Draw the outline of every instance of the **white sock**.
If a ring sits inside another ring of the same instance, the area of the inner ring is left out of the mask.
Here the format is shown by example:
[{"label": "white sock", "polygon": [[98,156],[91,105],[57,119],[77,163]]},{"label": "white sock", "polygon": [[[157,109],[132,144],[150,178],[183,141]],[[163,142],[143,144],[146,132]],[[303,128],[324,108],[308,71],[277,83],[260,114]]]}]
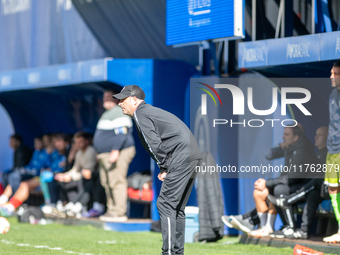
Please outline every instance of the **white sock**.
[{"label": "white sock", "polygon": [[275,222],[277,214],[272,214],[268,213],[266,227],[269,231],[273,231],[274,229]]},{"label": "white sock", "polygon": [[8,202],[8,198],[9,199],[6,195],[2,194],[0,197],[0,204],[4,204]]},{"label": "white sock", "polygon": [[340,226],[339,224],[338,234],[340,234]]},{"label": "white sock", "polygon": [[79,202],[77,202],[73,205],[72,210],[74,213],[80,213],[82,211],[83,207],[81,203]]},{"label": "white sock", "polygon": [[93,205],[93,209],[101,213],[103,213],[105,209],[105,205],[98,202],[94,202]]},{"label": "white sock", "polygon": [[16,210],[15,209],[14,205],[13,205],[9,203],[10,204],[6,205],[6,207],[10,213],[12,213]]},{"label": "white sock", "polygon": [[264,213],[260,212],[257,212],[258,216],[260,220],[260,226],[262,227],[266,225],[267,221],[267,214],[269,213],[265,212]]},{"label": "white sock", "polygon": [[70,202],[65,205],[65,210],[72,210],[72,209],[74,205],[74,203],[72,202]]},{"label": "white sock", "polygon": [[60,211],[64,211],[65,209],[62,203],[62,201],[58,200],[56,205],[56,209]]}]

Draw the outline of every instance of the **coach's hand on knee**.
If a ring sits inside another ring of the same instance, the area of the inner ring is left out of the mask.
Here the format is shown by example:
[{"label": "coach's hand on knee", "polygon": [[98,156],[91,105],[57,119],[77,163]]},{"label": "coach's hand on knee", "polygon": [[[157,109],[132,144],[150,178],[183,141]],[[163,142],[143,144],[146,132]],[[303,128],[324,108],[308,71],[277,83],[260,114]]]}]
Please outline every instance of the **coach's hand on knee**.
[{"label": "coach's hand on knee", "polygon": [[158,178],[161,182],[162,180],[163,182],[167,174],[166,172],[162,172],[164,173],[160,173],[158,174]]}]

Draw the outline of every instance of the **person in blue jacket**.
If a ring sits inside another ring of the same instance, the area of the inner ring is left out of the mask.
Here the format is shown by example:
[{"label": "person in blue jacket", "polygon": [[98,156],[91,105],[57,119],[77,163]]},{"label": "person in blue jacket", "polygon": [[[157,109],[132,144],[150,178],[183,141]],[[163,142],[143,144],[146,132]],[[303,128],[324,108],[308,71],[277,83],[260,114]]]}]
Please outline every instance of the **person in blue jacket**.
[{"label": "person in blue jacket", "polygon": [[[25,201],[28,199],[30,190],[34,190],[36,188],[40,186],[40,182],[39,177],[35,177],[28,180],[21,182],[19,187],[16,193],[12,197],[9,202],[2,205],[0,205],[0,215],[4,217],[11,216],[16,209]],[[69,142],[67,136],[64,134],[56,134],[54,137],[54,141],[55,147],[57,151],[51,154],[51,159],[52,159],[50,167],[43,173],[50,172],[53,174],[57,174],[58,173],[63,172],[66,165],[67,154],[69,149]],[[58,190],[54,190],[50,187],[51,196],[54,195],[58,196]],[[53,175],[52,176],[53,181]]]},{"label": "person in blue jacket", "polygon": [[34,146],[35,150],[32,157],[30,161],[25,167],[17,168],[3,176],[3,185],[5,189],[4,193],[0,197],[0,204],[3,204],[7,202],[11,195],[15,193],[19,187],[20,183],[23,181],[29,180],[35,177],[40,175],[41,169],[48,168],[50,165],[50,157],[45,150],[43,145],[42,136],[37,136],[34,140]]}]

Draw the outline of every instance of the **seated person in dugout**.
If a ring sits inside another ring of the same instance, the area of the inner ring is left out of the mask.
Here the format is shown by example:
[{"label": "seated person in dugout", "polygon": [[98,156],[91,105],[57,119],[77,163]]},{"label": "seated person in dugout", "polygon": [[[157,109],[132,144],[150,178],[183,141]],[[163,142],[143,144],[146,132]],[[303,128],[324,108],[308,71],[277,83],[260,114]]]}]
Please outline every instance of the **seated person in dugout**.
[{"label": "seated person in dugout", "polygon": [[10,169],[3,172],[1,176],[1,181],[2,179],[1,185],[4,189],[7,187],[8,183],[8,176],[15,170],[19,168],[23,167],[29,163],[32,155],[30,148],[23,144],[23,139],[20,135],[16,134],[15,134],[10,137],[10,146],[14,151],[13,163],[13,167]]},{"label": "seated person in dugout", "polygon": [[[295,228],[295,223],[292,217],[291,208],[284,210],[271,204],[267,205],[267,197],[270,193],[276,196],[287,195],[294,192],[303,186],[310,179],[305,179],[297,178],[290,173],[281,173],[281,177],[265,180],[261,178],[256,181],[254,185],[254,199],[257,208],[243,215],[229,216],[222,216],[223,222],[230,227],[235,227],[250,235],[259,237],[262,236],[270,236],[279,238],[283,238],[288,235],[293,235]],[[300,125],[293,127],[287,127],[284,129],[283,142],[277,147],[271,149],[266,153],[266,158],[270,160],[284,156],[285,160],[285,166],[304,166],[304,164],[313,164],[317,163],[317,158],[314,152],[314,148],[310,141],[305,137],[302,126]],[[283,223],[282,229],[274,232],[274,225],[277,213],[279,213]],[[255,225],[259,224],[259,229],[253,231]]]},{"label": "seated person in dugout", "polygon": [[46,134],[45,133],[42,137],[42,139],[43,145],[45,149],[47,154],[50,155],[55,151],[53,139],[53,135],[50,133]]},{"label": "seated person in dugout", "polygon": [[[302,217],[302,222],[300,228],[296,230],[292,235],[286,235],[285,238],[308,239],[309,235],[309,229],[312,222],[314,218],[318,205],[325,199],[322,197],[323,185],[324,178],[313,178],[307,183],[295,192],[288,195],[284,195],[281,197],[276,197],[272,195],[268,194],[268,201],[276,206],[286,210],[290,206],[297,203],[305,202]],[[316,168],[321,167],[326,163],[327,149],[327,143],[328,127],[321,127],[317,129],[315,139],[315,145],[318,149],[316,153],[318,160],[319,166],[315,166]]]},{"label": "seated person in dugout", "polygon": [[[21,182],[18,189],[9,201],[10,202],[0,205],[0,215],[6,217],[11,216],[18,207],[24,202],[28,199],[30,190],[36,189],[40,184],[39,177],[35,177],[29,180]],[[55,146],[56,150],[51,156],[51,162],[49,168],[43,172],[49,172],[53,175],[64,171],[64,168],[66,164],[66,156],[67,150],[69,143],[66,135],[62,134],[57,134],[54,138]],[[55,191],[50,189],[51,193]]]},{"label": "seated person in dugout", "polygon": [[[60,198],[65,206],[65,210],[70,216],[75,215],[80,216],[81,211],[86,208],[90,200],[92,191],[95,186],[92,177],[93,173],[97,170],[97,165],[96,152],[92,145],[90,145],[90,135],[84,132],[79,132],[74,135],[75,144],[78,149],[72,169],[66,172],[57,174],[54,178],[56,179],[60,188]],[[105,208],[104,204],[98,205],[96,200],[95,203],[95,209],[98,213],[98,216],[103,213]]]},{"label": "seated person in dugout", "polygon": [[14,135],[12,135],[10,139],[10,147],[13,148],[14,152],[14,157],[13,168],[18,168],[23,167],[28,164],[31,158],[32,154],[32,152],[30,148],[23,143],[23,139],[20,135],[16,134]]},{"label": "seated person in dugout", "polygon": [[32,157],[30,161],[25,167],[17,168],[6,175],[7,176],[3,179],[3,183],[5,188],[4,193],[0,197],[0,204],[4,204],[8,202],[9,198],[17,191],[21,182],[28,180],[40,175],[41,169],[47,168],[50,164],[50,160],[49,156],[44,148],[42,139],[41,135],[34,138],[34,146],[35,150]]},{"label": "seated person in dugout", "polygon": [[[59,199],[60,192],[58,187],[57,182],[54,178],[55,174],[61,173],[67,171],[72,168],[73,164],[73,157],[70,157],[71,150],[70,145],[70,141],[72,136],[61,133],[57,133],[52,136],[52,143],[54,144],[55,148],[51,155],[51,168],[54,171],[45,171],[41,173],[40,180],[40,184],[44,195],[45,205],[47,200],[49,201],[51,206],[54,207]],[[61,152],[59,148],[63,149]]]}]

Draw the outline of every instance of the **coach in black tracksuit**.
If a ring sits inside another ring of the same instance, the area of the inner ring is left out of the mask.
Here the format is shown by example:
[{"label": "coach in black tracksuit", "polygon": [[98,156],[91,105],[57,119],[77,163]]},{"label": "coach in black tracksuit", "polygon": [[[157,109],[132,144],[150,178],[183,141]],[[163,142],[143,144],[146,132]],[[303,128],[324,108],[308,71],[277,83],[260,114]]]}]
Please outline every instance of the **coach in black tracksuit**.
[{"label": "coach in black tracksuit", "polygon": [[184,242],[185,218],[184,209],[192,189],[196,175],[195,168],[200,163],[201,155],[196,141],[189,129],[183,122],[174,115],[168,112],[145,103],[144,99],[145,95],[141,88],[135,85],[130,85],[124,87],[120,93],[112,96],[121,100],[119,104],[126,115],[132,116],[135,121],[137,128],[139,137],[144,147],[160,168],[160,172],[158,178],[163,182],[157,202],[157,207],[160,215],[161,221],[163,244],[162,250],[164,254],[184,254]]}]

